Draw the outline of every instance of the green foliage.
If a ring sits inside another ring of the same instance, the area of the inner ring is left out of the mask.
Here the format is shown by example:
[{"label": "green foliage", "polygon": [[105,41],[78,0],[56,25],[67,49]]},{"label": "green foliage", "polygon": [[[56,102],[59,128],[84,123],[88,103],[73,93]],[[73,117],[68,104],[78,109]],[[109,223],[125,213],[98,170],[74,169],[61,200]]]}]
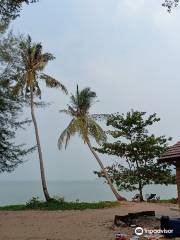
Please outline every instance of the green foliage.
[{"label": "green foliage", "polygon": [[1,0],[0,3],[0,28],[1,30],[8,25],[10,21],[15,19],[15,18],[19,16],[19,13],[22,7],[23,3],[28,4],[33,3],[39,1],[37,0]]},{"label": "green foliage", "polygon": [[0,206],[0,211],[15,211],[26,210],[26,206],[21,204],[22,205],[9,205],[1,207]]},{"label": "green foliage", "polygon": [[9,210],[13,211],[20,210],[26,210],[30,209],[39,210],[75,210],[94,209],[109,208],[118,206],[120,204],[117,202],[112,202],[108,201],[91,203],[83,202],[75,201],[77,202],[67,202],[62,199],[63,198],[57,199],[51,199],[50,201],[46,202],[40,201],[39,198],[35,197],[34,196],[31,200],[26,203],[26,205],[13,205],[0,207],[0,211],[3,210]]},{"label": "green foliage", "polygon": [[25,39],[21,39],[23,40],[19,43],[18,50],[19,54],[18,55],[18,59],[16,59],[16,65],[13,67],[16,69],[17,73],[15,80],[15,85],[13,89],[15,95],[22,95],[26,97],[27,99],[30,98],[31,94],[31,89],[32,91],[34,96],[41,98],[41,91],[39,83],[40,79],[41,80],[45,82],[47,87],[52,88],[58,88],[62,90],[63,92],[67,94],[67,90],[64,85],[52,77],[48,75],[43,72],[47,64],[54,59],[54,56],[50,53],[43,53],[43,49],[41,43],[33,43],[30,36],[29,36]]},{"label": "green foliage", "polygon": [[31,201],[26,204],[26,207],[29,209],[37,209],[58,210],[56,209],[63,210],[75,210],[92,209],[105,208],[117,206],[117,202],[99,202],[95,203],[79,202],[68,202],[60,200],[60,201],[56,199],[52,199],[52,200],[47,202],[39,201],[39,199],[35,198],[34,197]]},{"label": "green foliage", "polygon": [[19,45],[23,38],[23,36],[21,35],[13,35],[13,32],[11,31],[5,34],[0,34],[0,56],[1,72],[3,69],[5,74],[6,71],[5,70],[8,69],[8,73],[9,73],[11,69],[11,73],[14,73],[14,71],[19,65],[18,66],[20,52],[19,51]]},{"label": "green foliage", "polygon": [[[108,131],[110,136],[116,140],[115,142],[107,142],[103,143],[102,148],[94,149],[103,154],[114,155],[119,157],[119,161],[111,166],[107,168],[108,172],[111,177],[112,181],[114,181],[120,190],[124,190],[129,191],[138,190],[142,196],[142,190],[144,186],[151,184],[169,184],[175,183],[175,177],[170,166],[166,164],[158,164],[157,160],[161,155],[167,148],[169,139],[164,136],[157,137],[153,134],[149,134],[149,128],[155,123],[159,122],[161,120],[155,114],[145,117],[145,112],[132,111],[124,115],[115,114],[111,115],[107,121],[107,125],[115,129]],[[94,172],[100,177],[104,177],[102,172]]]},{"label": "green foliage", "polygon": [[24,128],[27,123],[31,122],[28,120],[20,121],[19,118],[22,112],[23,103],[22,98],[13,95],[11,85],[14,80],[14,76],[15,74],[11,66],[13,62],[12,58],[9,57],[12,52],[14,55],[14,50],[17,46],[18,42],[18,38],[14,37],[11,32],[5,39],[1,38],[0,45],[0,173],[5,171],[9,172],[15,169],[19,164],[23,162],[23,159],[27,154],[32,152],[35,149],[33,148],[26,149],[24,144],[17,145],[13,142],[16,136],[16,131],[19,129]]},{"label": "green foliage", "polygon": [[59,202],[60,203],[66,202],[65,201],[64,197],[56,196],[54,196],[53,199]]},{"label": "green foliage", "polygon": [[88,88],[84,88],[83,90],[79,91],[79,89],[77,85],[76,95],[71,95],[70,101],[71,99],[71,104],[64,110],[59,111],[68,115],[72,118],[68,126],[61,134],[59,138],[58,143],[59,149],[61,149],[64,142],[65,144],[65,148],[66,148],[71,137],[73,137],[77,132],[86,144],[89,140],[89,136],[93,137],[96,141],[97,143],[101,143],[105,141],[106,139],[106,135],[102,128],[96,122],[94,117],[89,112],[90,108],[95,101],[96,97],[96,93],[90,90],[92,89]]},{"label": "green foliage", "polygon": [[164,0],[164,4],[163,2],[162,6],[167,8],[168,12],[171,12],[172,10],[172,8],[176,8],[178,6],[179,2],[179,0]]},{"label": "green foliage", "polygon": [[59,203],[56,201],[52,201],[48,202],[44,202],[40,203],[38,207],[36,205],[36,208],[33,207],[29,209],[37,209],[44,210],[42,209],[53,210],[76,210],[93,209],[98,209],[114,207],[118,205],[118,203],[114,202],[100,202],[96,203],[78,202],[69,202]]},{"label": "green foliage", "polygon": [[26,203],[26,207],[29,208],[33,208],[31,207],[36,208],[37,208],[41,202],[40,203],[39,197],[32,197],[32,199],[31,199]]}]

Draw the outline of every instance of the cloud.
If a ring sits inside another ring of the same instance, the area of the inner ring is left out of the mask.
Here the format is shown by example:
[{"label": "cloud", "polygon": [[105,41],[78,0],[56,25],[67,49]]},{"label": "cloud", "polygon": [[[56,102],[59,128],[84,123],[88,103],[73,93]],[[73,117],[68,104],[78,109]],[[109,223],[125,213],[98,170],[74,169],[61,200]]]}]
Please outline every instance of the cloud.
[{"label": "cloud", "polygon": [[164,9],[162,9],[159,11],[156,10],[152,16],[152,22],[154,25],[156,27],[160,29],[165,29],[169,30],[167,28],[171,27],[172,28],[176,28],[177,26],[178,23],[179,25],[179,20],[180,20],[178,15],[177,12],[172,12],[174,13],[170,14],[169,13],[164,11]]},{"label": "cloud", "polygon": [[135,0],[137,1],[131,0],[120,0],[119,2],[118,0],[117,12],[118,10],[119,16],[123,17],[136,16],[143,12],[145,7],[145,1],[143,0]]},{"label": "cloud", "polygon": [[[131,24],[133,24],[133,22],[139,23],[140,20],[140,25],[146,24],[148,28],[148,24],[153,24],[156,28],[161,29],[165,29],[169,27],[174,28],[176,28],[178,23],[179,23],[179,12],[177,8],[173,13],[169,14],[166,9],[162,7],[162,1],[153,0],[149,1],[143,0],[118,0],[117,3],[115,13],[113,18],[114,22],[121,23],[123,20],[123,22],[127,22],[127,21]],[[142,21],[143,18],[143,23]]]}]

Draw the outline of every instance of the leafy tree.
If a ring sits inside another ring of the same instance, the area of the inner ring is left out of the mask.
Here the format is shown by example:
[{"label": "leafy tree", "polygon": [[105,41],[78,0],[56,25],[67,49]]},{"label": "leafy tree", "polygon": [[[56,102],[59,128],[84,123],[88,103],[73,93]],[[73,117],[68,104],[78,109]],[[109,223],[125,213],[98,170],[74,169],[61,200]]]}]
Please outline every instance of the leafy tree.
[{"label": "leafy tree", "polygon": [[171,13],[172,8],[176,8],[178,6],[179,2],[179,0],[164,0],[164,3],[161,5],[167,8],[169,13],[170,11]]},{"label": "leafy tree", "polygon": [[30,103],[32,120],[34,125],[35,132],[39,158],[41,177],[44,195],[47,201],[51,199],[48,191],[45,176],[43,160],[39,134],[37,123],[35,115],[34,106],[35,105],[34,101],[36,97],[41,97],[41,91],[39,81],[42,80],[45,82],[47,87],[52,88],[56,88],[60,89],[67,94],[67,91],[64,85],[52,77],[48,75],[43,72],[48,62],[54,59],[53,55],[49,53],[43,53],[43,51],[41,43],[33,43],[29,35],[28,37],[21,42],[18,49],[19,53],[18,58],[20,59],[16,59],[16,67],[18,71],[16,78],[16,82],[14,88],[13,86],[13,91],[15,95],[23,95]]},{"label": "leafy tree", "polygon": [[[102,148],[96,148],[95,150],[103,154],[113,155],[119,157],[119,161],[108,168],[108,172],[111,177],[114,181],[120,190],[132,191],[137,190],[139,191],[141,202],[143,199],[143,190],[144,186],[155,183],[156,184],[164,184],[175,183],[175,177],[172,173],[172,169],[166,164],[158,164],[157,160],[160,156],[167,148],[168,140],[165,136],[161,136],[157,137],[153,134],[149,134],[149,127],[155,123],[160,121],[160,118],[157,118],[155,114],[145,117],[145,112],[132,111],[124,115],[115,114],[111,115],[107,121],[107,125],[114,129],[109,131],[108,130],[109,135],[117,141],[113,142],[104,142]],[[100,178],[104,176],[102,172],[96,172]]]},{"label": "leafy tree", "polygon": [[22,121],[18,121],[20,113],[21,115],[23,105],[21,97],[16,97],[12,94],[11,83],[14,79],[13,76],[14,72],[13,72],[11,67],[10,67],[12,63],[10,58],[8,58],[9,53],[15,48],[17,47],[17,38],[13,37],[10,33],[6,38],[2,39],[1,37],[0,46],[0,173],[5,171],[9,172],[14,170],[20,163],[22,163],[24,158],[27,154],[32,152],[35,148],[25,148],[25,144],[17,145],[13,142],[16,136],[16,131],[21,128],[24,128],[29,121],[28,120]]},{"label": "leafy tree", "polygon": [[[109,185],[116,198],[119,200],[123,200],[125,198],[123,198],[119,195],[114,187],[108,174],[107,173],[105,168],[102,162],[94,150],[92,146],[90,141],[90,137],[94,138],[98,144],[100,144],[106,140],[106,135],[102,128],[99,126],[95,120],[95,117],[89,113],[89,111],[96,98],[96,93],[90,90],[92,89],[88,88],[85,88],[82,90],[80,92],[77,85],[76,95],[71,95],[71,103],[66,110],[62,110],[59,112],[62,112],[68,115],[72,118],[69,124],[66,129],[62,132],[59,138],[58,143],[59,149],[61,149],[63,145],[64,142],[65,144],[65,148],[66,148],[71,137],[78,133],[79,135],[87,145],[92,153],[96,159],[99,165],[102,170]],[[98,115],[95,116],[98,117]]]},{"label": "leafy tree", "polygon": [[11,91],[9,90],[9,86],[8,82],[1,78],[1,75],[0,77],[0,173],[5,171],[9,172],[14,170],[19,164],[23,162],[23,158],[29,153],[31,153],[34,149],[35,148],[26,149],[24,145],[25,144],[17,145],[13,142],[13,141],[16,135],[16,131],[20,128],[23,128],[24,124],[29,123],[29,121],[19,121],[18,118],[21,112],[22,108],[22,103],[21,103],[19,98],[17,99],[13,96]]},{"label": "leafy tree", "polygon": [[23,3],[28,4],[33,3],[39,1],[37,0],[1,0],[0,3],[0,24],[1,28],[8,25],[10,21],[15,19],[15,18],[19,16],[19,13],[22,7]]}]

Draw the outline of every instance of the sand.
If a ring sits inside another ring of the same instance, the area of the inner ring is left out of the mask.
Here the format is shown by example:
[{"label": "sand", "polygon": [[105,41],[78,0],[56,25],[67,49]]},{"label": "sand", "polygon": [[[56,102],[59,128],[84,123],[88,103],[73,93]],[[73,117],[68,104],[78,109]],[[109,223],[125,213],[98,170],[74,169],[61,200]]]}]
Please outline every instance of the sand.
[{"label": "sand", "polygon": [[115,233],[120,232],[129,234],[131,230],[128,228],[112,228],[114,217],[115,215],[119,215],[126,214],[129,212],[133,212],[147,210],[155,210],[157,216],[166,215],[174,217],[180,216],[179,213],[170,209],[170,205],[165,204],[141,203],[124,203],[118,207],[105,209],[89,210],[83,210],[81,211],[77,210],[55,211],[18,211],[14,212],[8,211],[0,211],[0,240],[111,240],[115,239]]}]

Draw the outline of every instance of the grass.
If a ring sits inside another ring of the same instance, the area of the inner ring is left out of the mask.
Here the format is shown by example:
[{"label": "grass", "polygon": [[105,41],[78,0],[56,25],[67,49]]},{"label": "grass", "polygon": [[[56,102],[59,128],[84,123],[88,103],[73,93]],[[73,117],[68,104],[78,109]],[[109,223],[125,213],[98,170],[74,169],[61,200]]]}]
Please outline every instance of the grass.
[{"label": "grass", "polygon": [[26,205],[9,205],[5,206],[1,206],[0,208],[0,211],[4,210],[4,211],[8,210],[6,211],[12,211],[25,210],[26,209]]},{"label": "grass", "polygon": [[87,202],[78,202],[80,201],[72,202],[67,202],[61,199],[60,200],[52,199],[51,201],[47,202],[39,201],[39,199],[37,198],[32,198],[30,201],[23,205],[24,204],[18,205],[12,205],[4,206],[0,207],[0,211],[10,211],[29,210],[77,210],[92,209],[96,209],[111,208],[119,205],[121,203],[117,202],[106,201],[89,203]]},{"label": "grass", "polygon": [[[12,205],[2,206],[0,207],[0,211],[11,211],[30,210],[75,210],[94,209],[99,209],[116,207],[120,205],[122,203],[115,201],[106,201],[87,203],[89,202],[79,202],[78,200],[74,202],[67,202],[62,198],[52,199],[52,200],[48,202],[40,201],[38,198],[34,197],[33,198],[26,203],[27,204]],[[168,203],[177,204],[177,199],[175,198],[171,198],[173,199],[164,200],[152,201],[150,202],[159,203]]]}]

